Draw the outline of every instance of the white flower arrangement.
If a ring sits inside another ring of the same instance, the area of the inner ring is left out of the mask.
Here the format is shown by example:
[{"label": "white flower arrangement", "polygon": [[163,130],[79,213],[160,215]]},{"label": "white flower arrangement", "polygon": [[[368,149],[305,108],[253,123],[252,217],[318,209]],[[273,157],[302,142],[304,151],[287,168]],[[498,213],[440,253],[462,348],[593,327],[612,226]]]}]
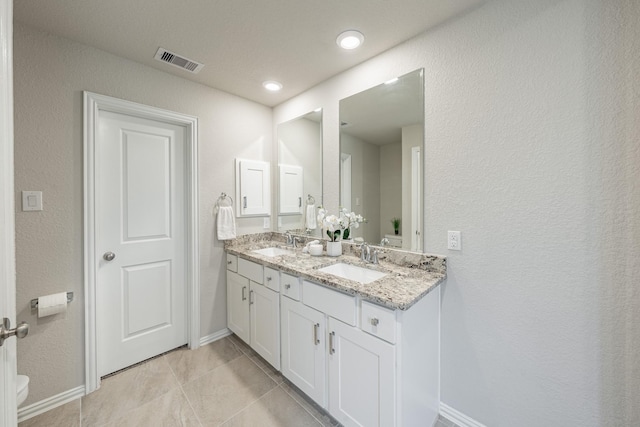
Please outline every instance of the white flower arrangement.
[{"label": "white flower arrangement", "polygon": [[349,239],[351,228],[358,228],[360,223],[366,222],[366,219],[360,215],[353,212],[348,212],[346,208],[344,208],[339,211],[339,215],[328,214],[327,210],[320,205],[317,219],[322,225],[329,237],[330,241],[334,242],[339,241],[341,237],[345,239]]}]

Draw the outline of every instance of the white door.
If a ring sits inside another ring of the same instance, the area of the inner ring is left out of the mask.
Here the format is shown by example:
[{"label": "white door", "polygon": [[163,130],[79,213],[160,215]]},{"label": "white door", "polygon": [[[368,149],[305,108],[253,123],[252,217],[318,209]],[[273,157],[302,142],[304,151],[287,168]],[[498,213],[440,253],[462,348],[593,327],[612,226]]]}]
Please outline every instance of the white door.
[{"label": "white door", "polygon": [[324,314],[289,298],[282,296],[281,301],[281,336],[282,374],[322,407],[326,409],[326,387],[325,318]]},{"label": "white door", "polygon": [[96,135],[96,247],[98,256],[96,293],[97,299],[98,361],[99,376],[107,374],[187,343],[186,300],[187,279],[185,265],[187,251],[186,242],[186,185],[185,172],[186,128],[173,124],[100,110]]},{"label": "white door", "polygon": [[240,338],[248,344],[250,344],[250,323],[249,302],[248,298],[249,292],[249,279],[241,276],[235,272],[227,271],[227,310],[228,328],[236,334]]},{"label": "white door", "polygon": [[250,295],[250,308],[251,328],[250,339],[252,348],[276,369],[280,371],[280,308],[279,293],[273,291],[262,285],[251,282]]},{"label": "white door", "polygon": [[329,355],[329,411],[343,426],[384,427],[395,425],[395,350],[393,346],[358,329],[329,317],[330,344]]},{"label": "white door", "polygon": [[[14,328],[16,323],[15,296],[14,225],[13,144],[13,107],[12,84],[12,0],[0,0],[0,320],[5,317],[10,319]],[[11,427],[17,425],[16,392],[16,339],[13,337],[6,340],[0,350],[0,427]]]},{"label": "white door", "polygon": [[411,156],[411,236],[411,250],[413,251],[422,252],[422,203],[423,199],[422,188],[422,181],[423,177],[422,170],[422,164],[421,147],[412,147]]}]

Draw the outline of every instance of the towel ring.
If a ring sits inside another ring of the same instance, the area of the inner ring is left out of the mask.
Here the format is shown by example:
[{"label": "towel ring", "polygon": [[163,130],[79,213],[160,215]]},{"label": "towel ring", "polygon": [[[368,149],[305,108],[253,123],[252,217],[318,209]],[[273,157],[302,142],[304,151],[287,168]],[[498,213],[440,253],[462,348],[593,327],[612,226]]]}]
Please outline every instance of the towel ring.
[{"label": "towel ring", "polygon": [[308,193],[307,204],[315,204],[315,198],[309,194]]},{"label": "towel ring", "polygon": [[[214,209],[214,214],[218,213],[220,207],[233,207],[233,198],[225,193],[223,191],[220,196],[218,198],[215,204]],[[224,203],[229,203],[227,204],[222,204]]]}]

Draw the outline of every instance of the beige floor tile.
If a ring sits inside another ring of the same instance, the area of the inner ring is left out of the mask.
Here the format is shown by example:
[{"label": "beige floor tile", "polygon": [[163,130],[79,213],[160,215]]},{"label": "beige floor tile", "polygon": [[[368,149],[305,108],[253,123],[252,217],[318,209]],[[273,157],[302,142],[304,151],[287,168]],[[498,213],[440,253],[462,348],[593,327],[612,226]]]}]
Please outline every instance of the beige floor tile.
[{"label": "beige floor tile", "polygon": [[181,384],[191,381],[236,358],[243,354],[232,342],[229,338],[224,338],[215,342],[203,346],[195,350],[190,350],[186,348],[174,351],[165,355],[166,358],[173,371]]},{"label": "beige floor tile", "polygon": [[233,343],[237,348],[245,354],[251,357],[252,357],[258,354],[248,345],[248,344],[243,341],[237,336],[233,334],[228,337]]},{"label": "beige floor tile", "polygon": [[186,383],[183,387],[188,399],[195,411],[202,424],[206,426],[216,426],[227,420],[247,406],[277,386],[263,371],[245,356],[241,356],[226,364],[221,366],[191,382]]},{"label": "beige floor tile", "polygon": [[159,357],[103,380],[100,389],[82,398],[82,427],[98,426],[117,418],[126,412],[139,407],[180,386],[179,385],[168,364],[164,357]]},{"label": "beige floor tile", "polygon": [[282,383],[284,379],[281,373],[278,371],[270,364],[260,356],[256,353],[255,355],[249,356],[250,360],[254,362],[259,367],[273,380],[278,384]]},{"label": "beige floor tile", "polygon": [[279,386],[262,397],[257,401],[222,425],[226,427],[319,427],[322,425],[298,404],[283,390]]},{"label": "beige floor tile", "polygon": [[80,427],[81,404],[80,406],[81,399],[77,399],[64,405],[60,406],[40,415],[19,423],[19,427]]},{"label": "beige floor tile", "polygon": [[338,422],[327,414],[325,410],[321,408],[318,404],[314,402],[300,390],[285,379],[279,386],[288,394],[303,408],[308,412],[325,427],[332,427],[341,426]]},{"label": "beige floor tile", "polygon": [[183,427],[198,427],[200,424],[194,412],[180,388],[176,388],[154,400],[136,409],[134,409],[126,413],[119,418],[108,423],[103,427],[139,427],[144,426]]}]

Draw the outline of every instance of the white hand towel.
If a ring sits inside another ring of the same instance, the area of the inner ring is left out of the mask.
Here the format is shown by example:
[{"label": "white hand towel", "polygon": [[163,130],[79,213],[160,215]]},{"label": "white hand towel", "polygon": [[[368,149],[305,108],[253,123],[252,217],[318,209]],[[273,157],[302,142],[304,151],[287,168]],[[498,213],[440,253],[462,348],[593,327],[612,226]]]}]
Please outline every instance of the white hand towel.
[{"label": "white hand towel", "polygon": [[230,240],[236,238],[236,228],[234,214],[232,206],[221,206],[218,211],[217,218],[217,234],[219,240]]},{"label": "white hand towel", "polygon": [[311,230],[315,230],[317,227],[317,219],[316,208],[315,204],[309,204],[308,206],[307,204],[306,217],[306,228]]}]

